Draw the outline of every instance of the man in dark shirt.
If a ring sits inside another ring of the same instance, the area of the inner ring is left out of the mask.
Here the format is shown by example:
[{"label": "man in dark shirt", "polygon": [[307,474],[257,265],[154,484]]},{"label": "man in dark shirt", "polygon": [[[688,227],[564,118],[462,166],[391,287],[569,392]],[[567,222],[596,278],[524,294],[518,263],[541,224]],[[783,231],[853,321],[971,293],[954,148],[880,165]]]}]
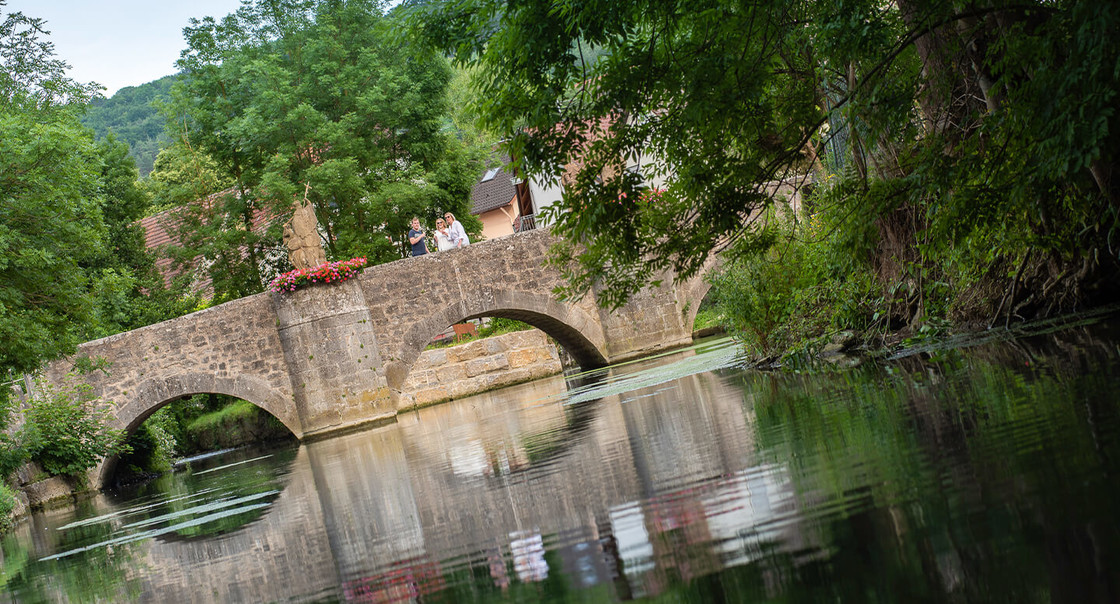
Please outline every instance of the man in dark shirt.
[{"label": "man in dark shirt", "polygon": [[408,234],[409,241],[412,247],[412,256],[420,256],[428,253],[426,246],[426,235],[420,224],[418,217],[413,217],[411,221],[411,228]]}]

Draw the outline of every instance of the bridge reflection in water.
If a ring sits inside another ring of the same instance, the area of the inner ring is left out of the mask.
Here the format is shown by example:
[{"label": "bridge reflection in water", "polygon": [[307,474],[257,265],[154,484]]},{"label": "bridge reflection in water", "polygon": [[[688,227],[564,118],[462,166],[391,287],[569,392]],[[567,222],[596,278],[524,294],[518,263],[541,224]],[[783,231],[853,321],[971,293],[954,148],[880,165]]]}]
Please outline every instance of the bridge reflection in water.
[{"label": "bridge reflection in water", "polygon": [[795,512],[791,489],[783,469],[756,461],[750,411],[744,406],[743,391],[709,372],[573,404],[560,395],[568,389],[562,376],[403,415],[395,425],[300,446],[288,471],[287,485],[263,516],[229,534],[198,540],[148,540],[133,544],[133,560],[141,561],[132,595],[155,601],[258,601],[328,597],[364,600],[406,599],[435,591],[479,588],[499,593],[544,581],[563,581],[578,589],[601,584],[623,598],[660,592],[674,579],[698,576],[751,560],[770,542],[801,548],[796,524],[776,521]]}]

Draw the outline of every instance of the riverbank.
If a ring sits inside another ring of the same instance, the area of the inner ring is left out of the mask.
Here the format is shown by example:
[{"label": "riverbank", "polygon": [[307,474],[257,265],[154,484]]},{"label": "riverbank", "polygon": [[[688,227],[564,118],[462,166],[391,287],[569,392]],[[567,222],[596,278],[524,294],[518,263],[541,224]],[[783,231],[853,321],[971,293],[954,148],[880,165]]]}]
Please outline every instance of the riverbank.
[{"label": "riverbank", "polygon": [[940,352],[999,342],[1006,342],[1072,328],[1093,325],[1120,315],[1120,305],[1113,304],[1070,314],[1025,322],[991,326],[976,324],[954,326],[947,323],[928,324],[917,330],[907,328],[887,333],[860,333],[850,330],[841,331],[774,355],[757,355],[749,358],[746,367],[761,370],[796,370],[826,367],[855,367],[869,360],[895,360],[917,356],[927,358],[936,357]]},{"label": "riverbank", "polygon": [[508,333],[453,346],[424,350],[409,375],[402,390],[399,413],[534,380],[561,373],[563,368],[557,348],[542,331],[534,329]]}]

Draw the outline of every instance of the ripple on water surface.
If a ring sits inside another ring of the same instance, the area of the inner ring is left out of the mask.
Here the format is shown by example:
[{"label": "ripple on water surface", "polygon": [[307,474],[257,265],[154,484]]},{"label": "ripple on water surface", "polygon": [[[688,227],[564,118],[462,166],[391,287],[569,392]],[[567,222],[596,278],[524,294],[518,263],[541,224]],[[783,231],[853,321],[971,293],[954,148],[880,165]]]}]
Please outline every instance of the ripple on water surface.
[{"label": "ripple on water surface", "polygon": [[925,359],[913,356],[849,371],[797,374],[744,371],[738,350],[724,341],[591,373],[551,378],[404,414],[392,425],[281,451],[227,454],[127,494],[100,497],[81,508],[42,516],[4,542],[6,586],[17,600],[294,601],[615,601],[639,598],[679,601],[1115,601],[1120,580],[1120,530],[1116,517],[1120,372],[1114,331],[1083,325],[1009,342],[994,341]]}]

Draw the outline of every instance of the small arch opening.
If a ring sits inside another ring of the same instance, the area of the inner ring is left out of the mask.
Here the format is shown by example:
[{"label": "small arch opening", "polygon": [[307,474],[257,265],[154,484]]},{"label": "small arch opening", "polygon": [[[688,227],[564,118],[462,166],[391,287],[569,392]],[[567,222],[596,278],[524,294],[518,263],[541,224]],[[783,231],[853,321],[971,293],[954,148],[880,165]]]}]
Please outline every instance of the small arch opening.
[{"label": "small arch opening", "polygon": [[471,314],[441,314],[426,324],[418,326],[411,341],[424,342],[424,346],[415,346],[401,355],[404,370],[394,385],[403,398],[401,407],[424,406],[538,379],[577,368],[587,370],[608,365],[603,352],[591,339],[567,322],[550,315],[522,308],[497,308]]},{"label": "small arch opening", "polygon": [[718,301],[712,293],[712,289],[709,283],[705,280],[694,289],[694,294],[699,298],[692,298],[695,308],[690,311],[692,336],[694,340],[726,333],[726,320],[723,315]]},{"label": "small arch opening", "polygon": [[147,481],[160,475],[175,471],[178,460],[215,451],[258,445],[280,446],[298,442],[297,436],[279,419],[262,407],[249,401],[221,393],[191,393],[174,397],[152,406],[125,428],[129,452],[105,460],[101,474],[105,486],[117,488]]}]

